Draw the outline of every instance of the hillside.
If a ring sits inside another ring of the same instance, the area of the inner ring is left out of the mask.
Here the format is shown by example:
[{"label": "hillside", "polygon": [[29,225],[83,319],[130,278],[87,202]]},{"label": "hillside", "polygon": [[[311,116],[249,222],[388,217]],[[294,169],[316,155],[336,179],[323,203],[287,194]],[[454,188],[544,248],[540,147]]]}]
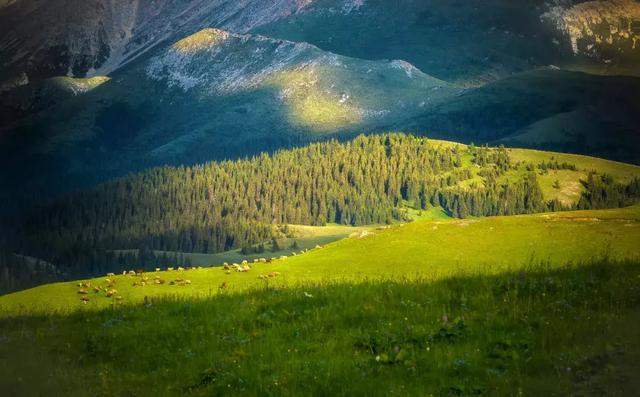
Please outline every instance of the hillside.
[{"label": "hillside", "polygon": [[[204,297],[219,293],[219,286],[225,284],[224,292],[240,292],[265,285],[265,281],[257,276],[278,272],[278,277],[268,279],[268,285],[293,287],[299,285],[333,282],[357,282],[365,280],[394,279],[433,281],[476,274],[491,275],[521,270],[540,263],[555,267],[568,263],[586,262],[594,258],[605,257],[615,260],[626,259],[638,259],[637,242],[640,238],[640,206],[625,209],[578,211],[519,216],[482,218],[466,220],[421,221],[387,227],[379,227],[298,255],[265,263],[251,263],[252,269],[247,272],[226,271],[221,267],[176,271],[149,272],[140,276],[109,276],[123,303],[141,302],[144,298],[163,295],[174,296]],[[116,300],[91,291],[92,286],[104,287],[107,283],[104,276],[90,280],[89,304],[83,306],[78,291],[77,281],[46,285],[0,297],[0,302],[5,314],[60,312],[74,311],[81,309],[110,307]],[[171,280],[190,279],[190,285],[167,285]],[[143,280],[148,277],[148,284],[144,287],[133,285]],[[166,284],[154,284],[155,277],[165,280]]]},{"label": "hillside", "polygon": [[[23,182],[53,194],[86,186],[153,166],[193,164],[213,160],[239,158],[337,136],[351,136],[362,131],[378,131],[411,115],[418,115],[427,107],[460,91],[442,81],[432,78],[403,61],[366,61],[330,54],[308,44],[275,40],[259,36],[234,34],[216,29],[207,29],[177,41],[170,47],[156,51],[150,59],[138,62],[86,94],[74,96],[68,100],[48,100],[58,104],[37,114],[4,126],[0,134],[2,140],[0,184],[5,195],[18,190],[24,196],[32,195]],[[6,99],[10,104],[20,105],[13,94]],[[46,182],[53,177],[61,182],[52,187]]]},{"label": "hillside", "polygon": [[339,54],[366,59],[403,59],[415,65],[424,72],[444,80],[466,86],[478,86],[520,73],[551,65],[570,70],[587,70],[593,73],[638,76],[638,63],[640,55],[636,25],[640,20],[640,6],[633,0],[559,1],[527,0],[516,3],[499,0],[477,0],[455,1],[445,0],[357,1],[346,7],[336,0],[313,1],[300,13],[255,27],[254,31],[273,37],[306,42]]},{"label": "hillside", "polygon": [[[131,276],[105,276],[87,281],[52,284],[1,297],[0,388],[13,394],[48,393],[74,395],[119,394],[124,391],[140,395],[177,394],[329,394],[342,393],[379,395],[388,393],[462,395],[511,395],[514,389],[537,395],[588,393],[600,390],[627,395],[635,390],[640,356],[637,291],[640,208],[444,221],[422,221],[375,230],[289,258],[252,265],[248,272],[225,271],[221,268],[152,272]],[[100,289],[110,283],[112,298]]]},{"label": "hillside", "polygon": [[592,155],[636,164],[640,159],[638,149],[640,102],[636,94],[640,89],[640,79],[636,77],[610,76],[599,76],[585,73],[545,68],[511,76],[462,93],[427,109],[422,114],[396,124],[398,130],[416,133],[428,132],[429,136],[457,141],[494,144]]},{"label": "hillside", "polygon": [[149,257],[147,261],[133,255],[121,259],[118,253],[155,250],[176,253],[213,254],[240,249],[248,253],[262,251],[272,245],[270,241],[287,235],[279,227],[289,224],[322,226],[328,223],[355,226],[395,223],[423,217],[422,212],[441,211],[445,216],[461,218],[542,212],[547,210],[613,208],[636,203],[640,194],[638,167],[589,157],[500,148],[478,147],[425,139],[402,134],[387,134],[376,136],[361,136],[346,142],[332,141],[237,161],[214,162],[192,167],[156,168],[71,194],[28,212],[7,226],[6,236],[11,252],[35,257],[54,264],[67,277],[78,277],[135,267],[152,269],[173,259]]}]

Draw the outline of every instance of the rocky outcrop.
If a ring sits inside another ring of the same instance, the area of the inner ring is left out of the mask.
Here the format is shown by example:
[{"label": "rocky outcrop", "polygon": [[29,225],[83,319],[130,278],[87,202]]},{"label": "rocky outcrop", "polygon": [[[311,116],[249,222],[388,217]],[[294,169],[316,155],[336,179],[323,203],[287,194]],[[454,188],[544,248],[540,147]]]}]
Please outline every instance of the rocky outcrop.
[{"label": "rocky outcrop", "polygon": [[543,19],[551,21],[555,26],[568,40],[573,54],[585,56],[609,62],[619,59],[631,59],[635,57],[640,57],[640,2],[633,0],[599,0],[581,3],[568,7],[556,6],[543,15]]},{"label": "rocky outcrop", "polygon": [[255,27],[301,11],[306,6],[314,0],[190,0],[152,0],[17,0],[0,3],[0,82],[12,80],[24,73],[32,80],[60,75],[80,77],[108,74],[128,62],[144,54],[160,43],[195,32],[205,27],[222,27],[237,32],[246,32]]}]

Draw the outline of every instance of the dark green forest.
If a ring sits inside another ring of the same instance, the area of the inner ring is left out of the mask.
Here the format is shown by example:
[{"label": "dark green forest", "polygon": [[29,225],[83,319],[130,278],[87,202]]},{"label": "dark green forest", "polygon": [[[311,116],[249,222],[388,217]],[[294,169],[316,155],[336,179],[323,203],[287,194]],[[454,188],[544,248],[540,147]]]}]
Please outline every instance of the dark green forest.
[{"label": "dark green forest", "polygon": [[[214,162],[192,167],[161,167],[115,180],[84,191],[71,194],[30,212],[15,228],[15,250],[54,263],[66,274],[94,273],[111,269],[117,264],[155,266],[159,261],[115,258],[113,250],[169,251],[213,253],[269,241],[276,234],[275,225],[282,224],[322,225],[332,223],[351,225],[386,224],[404,220],[402,208],[409,205],[420,210],[439,205],[452,217],[507,215],[566,209],[557,202],[544,202],[536,174],[551,169],[572,169],[572,164],[543,163],[537,166],[514,164],[504,148],[435,144],[425,139],[401,134],[388,134],[373,136],[360,136],[349,142],[331,141],[236,161]],[[640,183],[636,180],[628,186],[619,184],[609,177],[591,174],[585,183],[586,191],[576,208],[618,207],[632,203],[640,194]]]}]

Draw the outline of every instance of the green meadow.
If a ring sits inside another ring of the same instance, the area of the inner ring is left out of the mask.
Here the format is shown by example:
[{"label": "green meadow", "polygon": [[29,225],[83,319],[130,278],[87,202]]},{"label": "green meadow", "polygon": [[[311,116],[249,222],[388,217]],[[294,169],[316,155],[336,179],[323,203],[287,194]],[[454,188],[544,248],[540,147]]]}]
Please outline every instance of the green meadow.
[{"label": "green meadow", "polygon": [[[622,209],[570,212],[460,220],[419,220],[406,224],[364,229],[342,240],[267,263],[251,263],[249,272],[213,268],[154,272],[51,284],[0,297],[0,388],[14,395],[62,394],[67,395],[392,395],[628,395],[637,389],[640,353],[640,251],[640,206]],[[109,278],[117,293],[109,298],[102,289]]]}]

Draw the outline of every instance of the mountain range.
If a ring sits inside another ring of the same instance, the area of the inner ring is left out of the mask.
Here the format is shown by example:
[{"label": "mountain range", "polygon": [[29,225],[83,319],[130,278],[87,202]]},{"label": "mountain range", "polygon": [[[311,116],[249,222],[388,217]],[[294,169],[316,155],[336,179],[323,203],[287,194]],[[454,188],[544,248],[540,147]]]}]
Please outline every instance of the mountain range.
[{"label": "mountain range", "polygon": [[232,159],[304,144],[313,141],[395,130],[467,142],[500,144],[593,154],[624,161],[639,162],[640,88],[639,68],[640,8],[635,0],[569,1],[530,0],[517,4],[502,0],[481,1],[351,0],[137,1],[7,0],[0,2],[0,114],[3,120],[0,126],[0,185],[4,199],[25,204],[25,197],[46,197],[154,166],[192,164],[211,160]]}]

